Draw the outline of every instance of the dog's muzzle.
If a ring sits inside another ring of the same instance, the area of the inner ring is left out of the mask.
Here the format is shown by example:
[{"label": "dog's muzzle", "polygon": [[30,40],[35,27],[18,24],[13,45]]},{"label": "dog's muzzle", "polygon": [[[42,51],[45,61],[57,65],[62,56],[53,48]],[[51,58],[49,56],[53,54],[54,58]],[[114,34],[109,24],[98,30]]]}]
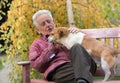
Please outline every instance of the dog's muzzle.
[{"label": "dog's muzzle", "polygon": [[47,38],[49,42],[53,42],[54,39],[53,36],[50,36]]}]

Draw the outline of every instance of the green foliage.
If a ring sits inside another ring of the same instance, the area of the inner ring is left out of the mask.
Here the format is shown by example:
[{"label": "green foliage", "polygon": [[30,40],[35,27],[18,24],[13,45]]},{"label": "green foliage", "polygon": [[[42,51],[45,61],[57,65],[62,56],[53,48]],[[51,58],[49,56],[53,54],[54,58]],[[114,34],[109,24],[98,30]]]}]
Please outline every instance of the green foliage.
[{"label": "green foliage", "polygon": [[1,26],[1,22],[5,19],[2,17],[6,16],[7,11],[6,13],[7,8],[9,8],[11,0],[0,0],[0,24]]},{"label": "green foliage", "polygon": [[[103,80],[104,78],[104,76],[94,76],[93,79],[96,80]],[[119,76],[115,76],[114,80],[120,80]]]},{"label": "green foliage", "polygon": [[0,60],[0,71],[3,67],[2,60]]},{"label": "green foliage", "polygon": [[32,72],[30,72],[31,76],[31,78],[43,78],[43,74],[38,73],[38,71],[34,70],[36,69],[30,68]]},{"label": "green foliage", "polygon": [[82,28],[96,28],[111,27],[119,27],[120,21],[120,13],[119,15],[120,11],[119,13],[120,7],[120,1],[118,0],[113,1],[115,0],[72,0],[73,5],[73,9],[75,20],[75,25],[76,23],[77,27]]},{"label": "green foliage", "polygon": [[[100,7],[102,3],[103,5],[99,10],[101,13],[102,11],[103,16],[105,19],[109,19],[111,26],[112,28],[112,25],[117,26],[119,26],[120,22],[120,13],[119,15],[120,11],[119,13],[120,7],[120,1],[118,0],[114,0],[116,1],[112,0],[106,1],[108,0],[104,1],[106,0],[101,0],[101,2],[100,0],[98,6]],[[98,1],[97,0],[97,2],[98,2]]]}]

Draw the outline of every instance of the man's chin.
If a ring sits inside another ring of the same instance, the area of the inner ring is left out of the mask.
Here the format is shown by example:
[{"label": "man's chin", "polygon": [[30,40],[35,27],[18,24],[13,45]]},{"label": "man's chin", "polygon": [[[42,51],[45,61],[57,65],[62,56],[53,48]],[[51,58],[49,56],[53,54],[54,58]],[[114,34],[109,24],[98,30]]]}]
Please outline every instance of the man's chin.
[{"label": "man's chin", "polygon": [[50,33],[45,34],[48,35],[50,35]]}]

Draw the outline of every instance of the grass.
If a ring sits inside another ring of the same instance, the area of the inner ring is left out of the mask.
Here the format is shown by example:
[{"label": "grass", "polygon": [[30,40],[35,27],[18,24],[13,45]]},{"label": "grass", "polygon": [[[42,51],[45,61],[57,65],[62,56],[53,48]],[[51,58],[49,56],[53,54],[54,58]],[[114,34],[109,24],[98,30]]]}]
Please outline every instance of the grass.
[{"label": "grass", "polygon": [[3,62],[4,63],[6,59],[6,56],[4,52],[2,53],[0,53],[0,70],[2,70],[4,66]]},{"label": "grass", "polygon": [[0,62],[0,71],[3,67],[3,65],[1,59]]},{"label": "grass", "polygon": [[[95,80],[103,80],[104,78],[104,76],[96,76],[92,78]],[[115,76],[115,79],[113,80],[120,80],[120,76]]]}]

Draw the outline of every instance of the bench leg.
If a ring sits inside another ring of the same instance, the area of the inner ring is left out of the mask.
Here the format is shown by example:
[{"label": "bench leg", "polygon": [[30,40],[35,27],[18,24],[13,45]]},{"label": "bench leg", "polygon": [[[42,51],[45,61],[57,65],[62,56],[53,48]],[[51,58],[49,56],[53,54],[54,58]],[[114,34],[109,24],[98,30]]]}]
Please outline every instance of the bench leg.
[{"label": "bench leg", "polygon": [[30,83],[30,65],[29,64],[27,65],[22,65],[23,71],[23,83]]}]

